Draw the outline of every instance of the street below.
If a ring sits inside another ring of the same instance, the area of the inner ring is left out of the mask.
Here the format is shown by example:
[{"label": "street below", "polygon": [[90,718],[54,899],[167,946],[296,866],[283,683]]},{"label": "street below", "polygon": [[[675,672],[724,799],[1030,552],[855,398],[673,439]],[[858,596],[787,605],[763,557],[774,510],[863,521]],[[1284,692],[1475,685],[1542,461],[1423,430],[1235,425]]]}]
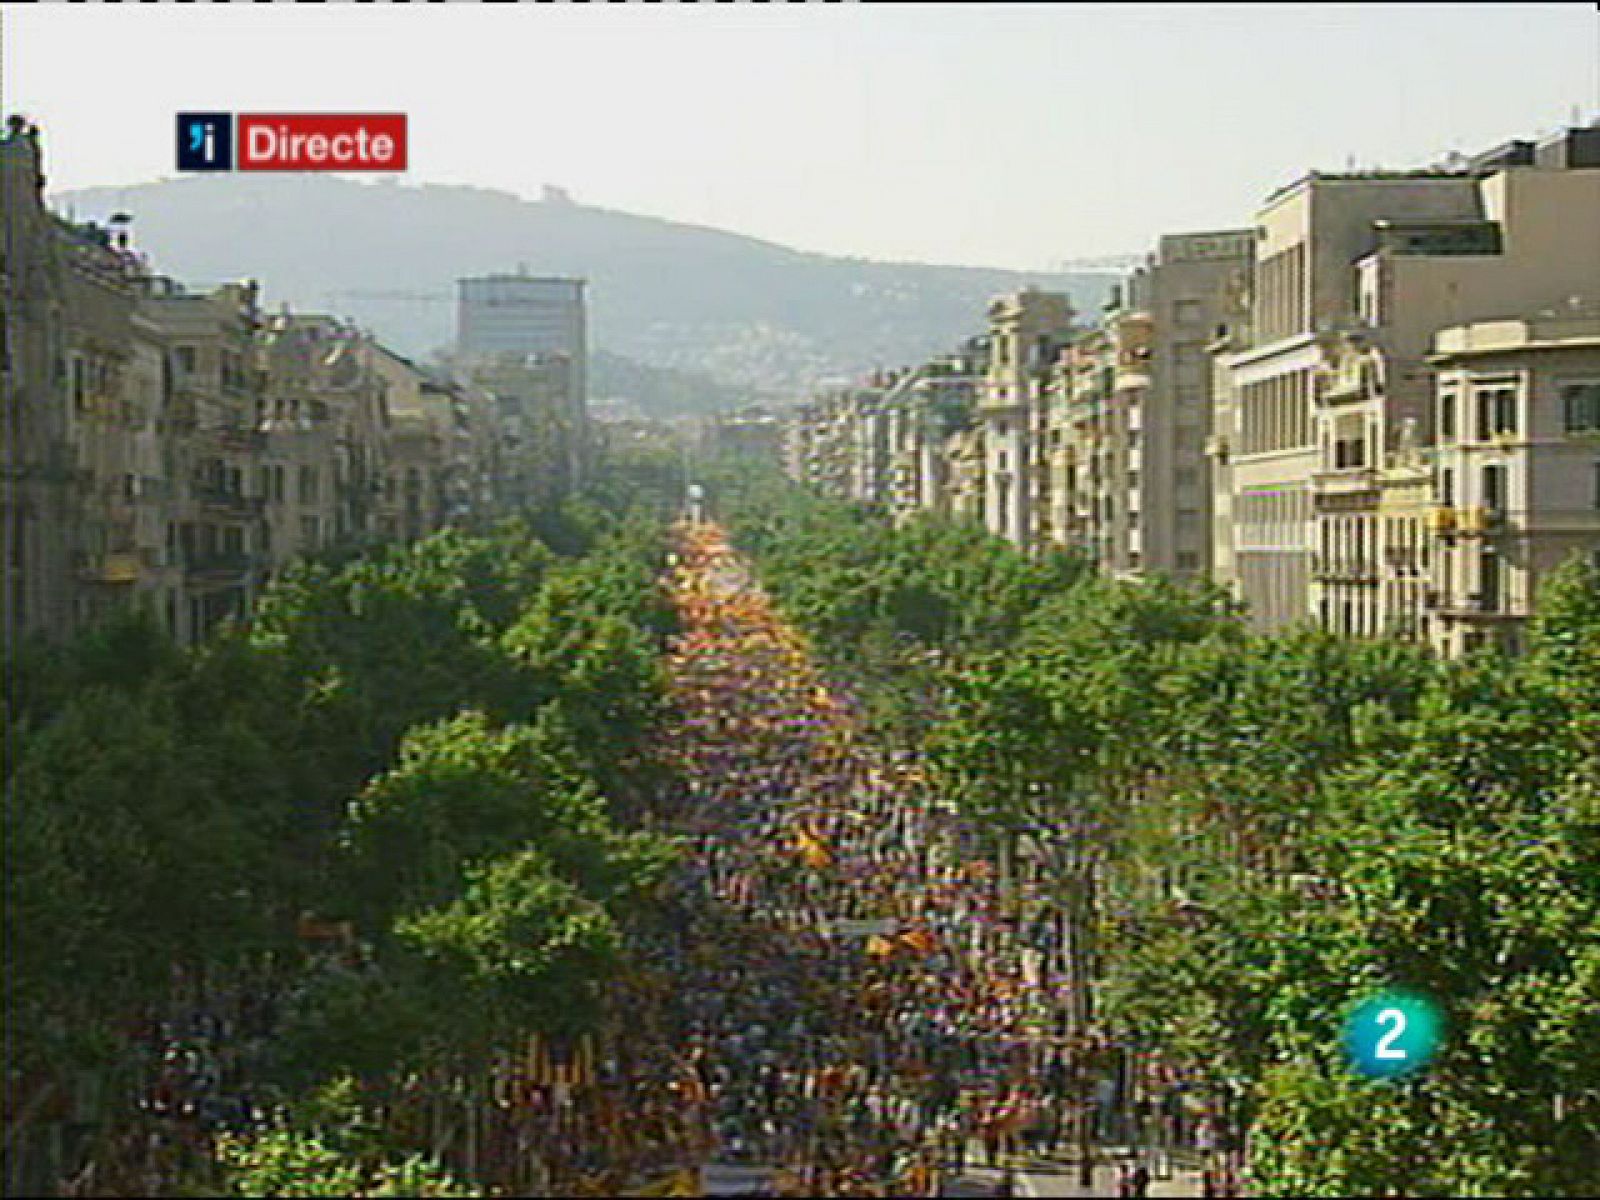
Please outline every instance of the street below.
[{"label": "street below", "polygon": [[[1068,1157],[1090,1036],[1070,1028],[1062,927],[1029,890],[1002,879],[968,826],[932,794],[920,763],[875,743],[850,701],[825,681],[804,640],[778,614],[713,524],[680,525],[670,588],[684,628],[670,658],[676,718],[665,736],[685,783],[660,814],[693,847],[677,899],[684,920],[650,952],[652,966],[672,982],[670,1035],[685,1144],[702,1150],[706,1191],[729,1195],[762,1187],[786,1194],[992,1194],[1006,1164],[1020,1168],[1019,1195],[1117,1194],[1109,1161],[1094,1172],[1088,1191]],[[1154,1184],[1153,1195],[1199,1194],[1181,1177]]]}]

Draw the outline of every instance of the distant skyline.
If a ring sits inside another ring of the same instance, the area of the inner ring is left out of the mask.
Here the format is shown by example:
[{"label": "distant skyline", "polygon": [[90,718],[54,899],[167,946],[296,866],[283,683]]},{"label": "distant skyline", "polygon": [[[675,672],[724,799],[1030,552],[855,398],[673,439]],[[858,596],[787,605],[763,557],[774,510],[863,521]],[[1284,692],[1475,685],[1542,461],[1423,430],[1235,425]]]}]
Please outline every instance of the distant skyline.
[{"label": "distant skyline", "polygon": [[173,113],[184,110],[405,111],[410,117],[410,183],[466,183],[538,199],[545,184],[566,189],[577,202],[729,230],[802,249],[850,257],[1047,270],[1063,261],[1145,252],[1162,233],[1244,226],[1267,193],[1312,169],[1418,166],[1600,115],[1600,14],[1592,3],[1490,5],[652,5],[6,6],[1,15],[3,106],[44,126],[50,193],[173,176]]}]

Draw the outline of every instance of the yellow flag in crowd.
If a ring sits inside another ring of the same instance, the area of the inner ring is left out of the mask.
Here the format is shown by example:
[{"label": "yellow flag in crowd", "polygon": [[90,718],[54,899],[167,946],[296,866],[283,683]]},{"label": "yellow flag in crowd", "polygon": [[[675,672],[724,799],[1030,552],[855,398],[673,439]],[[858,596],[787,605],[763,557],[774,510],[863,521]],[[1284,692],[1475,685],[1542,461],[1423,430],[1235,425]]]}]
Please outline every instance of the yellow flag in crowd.
[{"label": "yellow flag in crowd", "polygon": [[812,831],[803,827],[796,831],[796,849],[803,861],[814,870],[822,870],[832,865],[833,859],[832,851],[824,840]]},{"label": "yellow flag in crowd", "polygon": [[686,1168],[673,1171],[663,1177],[648,1184],[628,1194],[637,1197],[689,1197],[702,1195],[698,1171],[693,1168]]},{"label": "yellow flag in crowd", "polygon": [[924,956],[933,954],[938,947],[937,938],[928,928],[918,927],[906,931],[899,935],[899,942],[909,950],[917,954]]}]

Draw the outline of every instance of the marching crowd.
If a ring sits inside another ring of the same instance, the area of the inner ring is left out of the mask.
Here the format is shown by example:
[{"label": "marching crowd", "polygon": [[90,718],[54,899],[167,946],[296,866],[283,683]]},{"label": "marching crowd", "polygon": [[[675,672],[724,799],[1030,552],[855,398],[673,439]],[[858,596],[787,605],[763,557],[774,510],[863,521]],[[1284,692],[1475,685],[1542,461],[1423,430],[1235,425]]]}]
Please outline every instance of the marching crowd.
[{"label": "marching crowd", "polygon": [[684,629],[671,658],[678,724],[670,737],[686,784],[665,817],[693,841],[682,924],[652,949],[657,965],[677,982],[670,1045],[678,1047],[683,1109],[709,1153],[721,1160],[777,1166],[780,1190],[831,1195],[934,1194],[941,1166],[959,1166],[969,1143],[997,1164],[1009,1150],[1051,1148],[1063,1138],[1062,1113],[1082,1096],[1088,1064],[1102,1059],[1083,1037],[1068,1037],[1063,930],[1056,920],[1003,903],[1006,894],[959,819],[937,804],[916,767],[862,737],[851,707],[822,683],[802,641],[743,571],[716,526],[682,525],[670,583]]}]

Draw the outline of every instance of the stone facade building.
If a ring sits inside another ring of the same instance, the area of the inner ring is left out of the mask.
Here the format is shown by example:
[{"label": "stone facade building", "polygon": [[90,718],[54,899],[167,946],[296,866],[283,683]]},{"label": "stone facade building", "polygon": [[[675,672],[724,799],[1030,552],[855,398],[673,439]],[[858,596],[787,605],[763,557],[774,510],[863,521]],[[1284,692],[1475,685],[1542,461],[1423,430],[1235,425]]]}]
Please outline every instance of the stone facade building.
[{"label": "stone facade building", "polygon": [[161,401],[149,391],[152,367],[147,328],[139,331],[145,343],[136,356],[134,316],[141,268],[119,234],[62,220],[45,207],[42,152],[38,130],[13,117],[0,144],[0,215],[4,231],[4,430],[0,442],[4,540],[4,628],[7,640],[33,634],[56,638],[71,634],[132,593],[150,589],[144,565],[160,546],[138,544],[140,496],[135,446],[142,426],[158,416],[143,406]]},{"label": "stone facade building", "polygon": [[1210,431],[1214,381],[1207,347],[1219,328],[1237,322],[1242,314],[1254,257],[1254,236],[1246,229],[1162,236],[1154,253],[1130,276],[1126,289],[1126,308],[1112,319],[1119,347],[1116,383],[1127,438],[1124,450],[1130,511],[1139,515],[1129,526],[1125,561],[1126,569],[1159,571],[1181,578],[1208,578],[1212,567],[1212,490],[1206,444]]},{"label": "stone facade building", "polygon": [[1491,641],[1516,648],[1544,576],[1573,554],[1600,558],[1600,309],[1505,321],[1480,322],[1441,330],[1434,339],[1438,493],[1432,521],[1439,547],[1433,559],[1427,632],[1435,646],[1447,654],[1463,653]]},{"label": "stone facade building", "polygon": [[1065,295],[1029,289],[995,300],[988,309],[990,358],[978,412],[983,429],[985,497],[983,517],[988,528],[1026,551],[1036,542],[1036,512],[1050,508],[1049,479],[1040,451],[1046,424],[1045,388],[1054,362],[1076,332],[1072,306]]},{"label": "stone facade building", "polygon": [[1380,520],[1378,475],[1403,435],[1431,445],[1429,342],[1435,330],[1464,321],[1509,316],[1596,293],[1600,279],[1600,171],[1585,167],[1585,131],[1572,131],[1554,144],[1580,147],[1559,155],[1512,148],[1466,169],[1308,176],[1271,198],[1260,214],[1250,344],[1229,356],[1238,427],[1229,462],[1235,537],[1232,581],[1263,629],[1311,618],[1339,632],[1374,636],[1392,625],[1383,605],[1382,565],[1388,558]]},{"label": "stone facade building", "polygon": [[[1079,548],[1107,573],[1209,578],[1229,589],[1262,631],[1308,622],[1347,636],[1401,635],[1455,654],[1491,641],[1516,646],[1540,579],[1565,555],[1597,552],[1593,360],[1588,324],[1600,303],[1600,123],[1533,142],[1513,142],[1456,165],[1415,171],[1313,172],[1268,198],[1251,229],[1165,236],[1089,330],[1076,328],[1067,298],[1031,291],[996,299],[987,311],[990,352],[973,423],[940,430],[917,395],[925,368],[897,380],[890,393],[891,506],[899,517],[930,508],[975,521],[1029,551],[1052,543]],[[860,493],[867,458],[879,458],[878,411],[834,403],[802,410],[790,448],[793,473],[818,485]]]},{"label": "stone facade building", "polygon": [[244,617],[272,573],[297,558],[376,537],[421,536],[445,524],[486,514],[494,504],[498,437],[488,396],[407,365],[378,346],[371,336],[330,317],[263,314],[253,281],[198,292],[152,272],[130,248],[124,217],[105,228],[66,221],[47,209],[38,129],[13,117],[0,144],[5,427],[1,454],[5,640],[70,638],[128,606],[143,606],[181,643],[193,643],[223,619]]}]

